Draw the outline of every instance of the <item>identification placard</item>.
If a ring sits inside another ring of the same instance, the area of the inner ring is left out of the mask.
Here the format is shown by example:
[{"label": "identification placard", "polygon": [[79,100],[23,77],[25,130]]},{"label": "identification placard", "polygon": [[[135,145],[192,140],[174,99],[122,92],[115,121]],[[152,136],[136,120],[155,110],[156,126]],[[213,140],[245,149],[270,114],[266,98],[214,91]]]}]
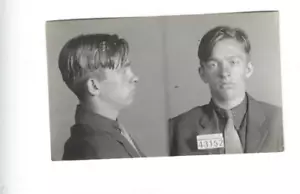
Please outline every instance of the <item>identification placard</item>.
[{"label": "identification placard", "polygon": [[198,150],[213,149],[219,148],[223,148],[224,146],[224,142],[222,133],[217,133],[219,134],[214,134],[198,135],[197,138],[197,144]]}]

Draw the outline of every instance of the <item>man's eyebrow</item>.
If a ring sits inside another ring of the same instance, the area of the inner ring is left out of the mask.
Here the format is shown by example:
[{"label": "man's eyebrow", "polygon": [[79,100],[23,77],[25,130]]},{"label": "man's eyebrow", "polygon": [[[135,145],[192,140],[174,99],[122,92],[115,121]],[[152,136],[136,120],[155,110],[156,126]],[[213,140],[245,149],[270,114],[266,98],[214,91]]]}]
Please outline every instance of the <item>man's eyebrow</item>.
[{"label": "man's eyebrow", "polygon": [[227,56],[226,59],[234,59],[239,58],[237,59],[242,59],[242,56],[240,55],[229,55],[231,56]]},{"label": "man's eyebrow", "polygon": [[218,60],[218,59],[211,57],[207,59],[206,62],[206,63],[211,62],[217,62]]}]

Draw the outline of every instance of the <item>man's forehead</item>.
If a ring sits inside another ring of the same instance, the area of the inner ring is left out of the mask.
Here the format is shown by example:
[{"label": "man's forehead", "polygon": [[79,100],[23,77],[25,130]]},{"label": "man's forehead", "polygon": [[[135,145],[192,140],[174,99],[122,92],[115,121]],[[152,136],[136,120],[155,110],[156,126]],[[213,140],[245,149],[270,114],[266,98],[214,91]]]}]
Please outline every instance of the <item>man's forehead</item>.
[{"label": "man's forehead", "polygon": [[242,45],[237,46],[235,45],[229,45],[223,44],[224,45],[219,44],[221,45],[216,45],[212,50],[211,54],[208,60],[221,59],[219,58],[225,59],[242,58],[246,57],[248,55],[245,50],[242,46]]},{"label": "man's forehead", "polygon": [[228,60],[237,59],[241,59],[245,58],[246,55],[244,54],[230,54],[226,55],[212,55],[208,58],[207,62],[214,61],[222,59]]},{"label": "man's forehead", "polygon": [[217,53],[229,53],[233,54],[240,53],[246,53],[245,51],[244,44],[234,39],[225,39],[220,41],[215,44],[212,50],[212,54]]}]

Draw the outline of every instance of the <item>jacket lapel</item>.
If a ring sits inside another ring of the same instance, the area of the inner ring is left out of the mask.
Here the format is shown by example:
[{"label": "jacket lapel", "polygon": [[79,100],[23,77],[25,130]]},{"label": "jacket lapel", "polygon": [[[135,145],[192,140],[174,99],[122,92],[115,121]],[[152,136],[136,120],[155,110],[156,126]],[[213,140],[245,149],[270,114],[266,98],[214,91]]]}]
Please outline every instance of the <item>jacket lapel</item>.
[{"label": "jacket lapel", "polygon": [[137,144],[133,138],[131,136],[130,134],[130,136],[134,145],[139,153],[140,156],[142,157],[146,157],[144,153],[140,150]]},{"label": "jacket lapel", "polygon": [[217,133],[221,133],[221,131],[219,129],[217,117],[216,113],[214,112],[212,108],[208,107],[207,106],[206,112],[200,121],[200,125],[204,128],[201,130],[201,134],[208,134]]},{"label": "jacket lapel", "polygon": [[[200,135],[213,134],[222,133],[220,129],[219,128],[218,118],[215,111],[213,109],[211,104],[208,104],[204,109],[205,114],[203,114],[203,116],[199,123],[202,128],[198,133]],[[206,154],[220,154],[224,153],[224,148],[218,148],[216,149],[204,150],[201,152],[206,152]]]},{"label": "jacket lapel", "polygon": [[131,157],[139,157],[138,153],[135,150],[127,140],[124,136],[120,135],[122,134],[117,131],[112,131],[114,132],[110,132],[113,138],[119,142],[121,144],[122,144],[125,149]]},{"label": "jacket lapel", "polygon": [[248,108],[247,125],[246,146],[246,153],[253,153],[258,152],[261,148],[268,133],[268,129],[264,126],[266,119],[264,112],[261,108],[258,102],[249,95],[248,96]]}]

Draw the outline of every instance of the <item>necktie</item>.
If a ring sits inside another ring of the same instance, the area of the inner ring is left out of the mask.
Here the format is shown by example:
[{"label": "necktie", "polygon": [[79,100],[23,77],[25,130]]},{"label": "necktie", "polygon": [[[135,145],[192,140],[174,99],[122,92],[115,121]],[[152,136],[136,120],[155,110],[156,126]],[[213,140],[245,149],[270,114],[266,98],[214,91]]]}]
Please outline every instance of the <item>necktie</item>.
[{"label": "necktie", "polygon": [[243,150],[241,142],[238,134],[234,126],[234,124],[232,112],[231,110],[227,110],[226,112],[228,120],[227,121],[224,132],[225,140],[225,148],[226,154],[229,153],[243,153]]},{"label": "necktie", "polygon": [[119,124],[119,128],[121,132],[121,133],[132,146],[138,154],[140,156],[141,156],[138,150],[133,142],[133,141],[130,135],[129,134],[121,124]]}]

